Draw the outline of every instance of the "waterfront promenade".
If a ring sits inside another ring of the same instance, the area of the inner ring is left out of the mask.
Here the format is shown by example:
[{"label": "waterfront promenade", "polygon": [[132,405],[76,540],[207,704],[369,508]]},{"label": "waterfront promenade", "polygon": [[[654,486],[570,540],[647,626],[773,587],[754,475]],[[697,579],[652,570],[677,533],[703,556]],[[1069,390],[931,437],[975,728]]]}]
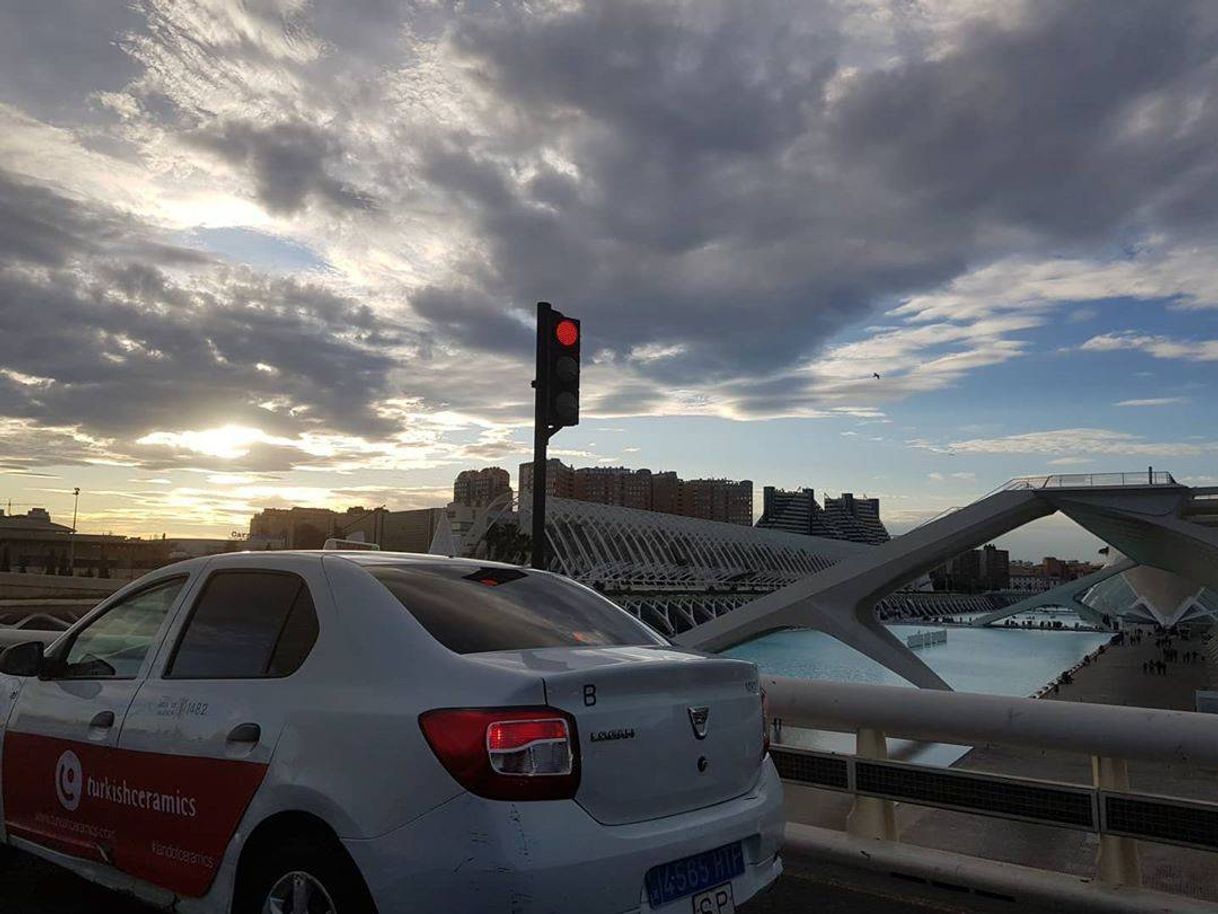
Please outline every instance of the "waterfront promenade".
[{"label": "waterfront promenade", "polygon": [[[1085,877],[1094,876],[1098,840],[1094,834],[898,803],[895,816],[901,842]],[[1147,633],[1140,644],[1110,646],[1073,672],[1073,683],[1042,699],[1192,711],[1195,689],[1211,687],[1217,672],[1212,662],[1169,663],[1166,676],[1142,673],[1143,663],[1162,656],[1153,636]],[[1091,785],[1091,759],[1076,754],[1006,746],[987,746],[969,750],[952,767],[985,772]],[[1165,845],[1141,843],[1143,882],[1146,887],[1218,903],[1218,855]],[[1133,790],[1212,801],[1218,800],[1218,771],[1191,766],[1131,762],[1129,768]],[[788,799],[799,803],[801,822],[843,832],[853,801],[849,795],[832,791],[788,786]],[[1175,644],[1180,651],[1197,650],[1205,657],[1208,646],[1196,639]],[[816,873],[817,861],[791,861]],[[894,745],[894,757],[905,755]]]},{"label": "waterfront promenade", "polygon": [[[973,855],[1084,876],[1093,874],[1098,840],[1094,834],[936,810],[902,807],[897,812],[903,842],[956,851],[968,847]],[[1175,710],[1193,710],[1195,690],[1211,686],[1215,672],[1199,639],[1175,644],[1181,651],[1200,650],[1204,659],[1198,663],[1169,662],[1167,675],[1143,674],[1142,663],[1162,657],[1153,636],[1148,633],[1140,644],[1112,647],[1073,674],[1073,683],[1042,699],[1123,705]],[[1218,902],[1218,855],[1165,845],[1140,844],[1144,886]],[[993,746],[974,749],[955,764],[964,769],[1090,784],[1092,777],[1090,760],[1075,754],[1037,751],[1032,749]],[[1190,766],[1132,762],[1129,766],[1131,787],[1139,791],[1213,801],[1218,799],[1218,770]]]}]

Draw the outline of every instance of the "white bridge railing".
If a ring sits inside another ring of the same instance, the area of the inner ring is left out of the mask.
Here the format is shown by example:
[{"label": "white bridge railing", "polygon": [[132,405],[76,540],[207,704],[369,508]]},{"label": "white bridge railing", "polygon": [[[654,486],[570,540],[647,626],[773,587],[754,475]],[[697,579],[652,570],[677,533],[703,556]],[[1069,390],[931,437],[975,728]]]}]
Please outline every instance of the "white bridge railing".
[{"label": "white bridge railing", "polygon": [[[775,738],[771,752],[787,790],[788,820],[806,824],[815,808],[815,796],[790,787],[816,788],[852,794],[855,798],[845,829],[848,836],[898,842],[895,807],[898,802],[1092,832],[1100,836],[1096,875],[1100,886],[1140,887],[1139,840],[1218,852],[1218,804],[1139,793],[1129,789],[1128,760],[1186,763],[1199,768],[1218,767],[1218,717],[1187,712],[772,677],[764,679]],[[888,759],[886,737],[971,746],[997,744],[1078,753],[1092,757],[1093,784],[1085,785],[922,765]],[[854,755],[803,749],[781,744],[781,730],[789,727],[855,733],[857,749]]]}]

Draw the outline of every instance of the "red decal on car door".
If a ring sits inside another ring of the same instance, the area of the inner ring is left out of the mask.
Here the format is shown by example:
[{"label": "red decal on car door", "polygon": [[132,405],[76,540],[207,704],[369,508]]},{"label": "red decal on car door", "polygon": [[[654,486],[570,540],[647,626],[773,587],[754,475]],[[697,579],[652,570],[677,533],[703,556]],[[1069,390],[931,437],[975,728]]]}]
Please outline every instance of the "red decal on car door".
[{"label": "red decal on car door", "polygon": [[264,776],[267,766],[261,763],[133,751],[10,731],[4,737],[3,814],[10,834],[74,856],[112,864],[124,872],[185,896],[198,897],[207,892],[233,833]]}]

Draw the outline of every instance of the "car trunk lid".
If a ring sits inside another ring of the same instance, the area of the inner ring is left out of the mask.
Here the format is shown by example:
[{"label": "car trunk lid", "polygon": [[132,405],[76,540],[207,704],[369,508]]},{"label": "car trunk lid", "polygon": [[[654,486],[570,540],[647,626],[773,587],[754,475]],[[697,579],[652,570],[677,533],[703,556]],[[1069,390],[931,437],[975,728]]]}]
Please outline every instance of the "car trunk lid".
[{"label": "car trunk lid", "polygon": [[644,647],[554,648],[480,655],[482,661],[542,675],[548,705],[569,712],[577,722],[582,774],[576,800],[595,820],[612,825],[649,820],[706,807],[745,794],[757,781],[762,754],[762,714],[756,667],[749,662],[713,657],[678,649]]}]

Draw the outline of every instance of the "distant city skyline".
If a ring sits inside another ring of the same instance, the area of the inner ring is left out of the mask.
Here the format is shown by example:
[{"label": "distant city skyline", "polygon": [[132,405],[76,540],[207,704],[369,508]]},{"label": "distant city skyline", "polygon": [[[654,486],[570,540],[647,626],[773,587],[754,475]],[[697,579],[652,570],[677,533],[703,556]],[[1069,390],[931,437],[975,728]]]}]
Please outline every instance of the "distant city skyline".
[{"label": "distant city skyline", "polygon": [[[1218,440],[1210,417],[1218,397],[1218,97],[1212,91],[1218,16],[1212,3],[1042,3],[1031,0],[752,2],[378,4],[147,0],[143,3],[16,3],[0,16],[0,502],[68,517],[79,486],[79,529],[133,535],[226,536],[262,507],[392,505],[403,510],[445,504],[457,470],[531,459],[531,314],[541,298],[583,321],[581,424],[554,438],[551,456],[592,466],[676,467],[691,478],[753,479],[756,515],[763,485],[879,498],[893,535],[1019,475],[1163,468],[1187,484],[1218,484]],[[999,541],[1014,557],[1093,556],[1101,543],[1069,522],[1051,517]]]},{"label": "distant city skyline", "polygon": [[[158,518],[145,518],[145,528],[134,531],[102,530],[81,530],[90,533],[110,533],[151,539],[207,536],[221,538],[235,534],[244,535],[251,516],[270,510],[306,509],[335,514],[351,511],[359,493],[371,491],[366,489],[350,489],[351,497],[338,497],[326,502],[250,502],[248,513],[234,515],[234,524],[221,524],[182,532],[174,529],[174,518],[163,518],[164,524],[156,527]],[[486,494],[464,501],[458,496],[461,478],[479,479],[497,492],[502,484],[492,473],[497,470],[506,475],[507,488],[515,495],[529,488],[528,481],[521,483],[521,474],[531,463],[524,462],[513,477],[506,469],[493,465],[459,469],[450,486],[403,488],[398,498],[390,488],[374,490],[376,495],[388,498],[387,509],[394,511],[414,511],[440,508],[452,501],[478,505],[487,502]],[[995,540],[996,544],[1012,550],[1013,560],[1036,562],[1055,555],[1086,562],[1094,560],[1094,555],[1104,545],[1084,531],[1077,531],[1094,542],[1094,552],[1083,551],[1076,556],[1067,547],[1064,551],[1047,548],[1055,543],[1070,545],[1077,528],[1069,520],[1049,517]],[[0,515],[7,509],[9,517],[19,517],[33,509],[47,510],[44,504],[12,502],[0,504]],[[883,525],[898,535],[924,518],[890,521],[881,506],[880,517]],[[753,482],[754,496],[752,513],[755,524],[764,518],[764,503],[760,496],[767,486]],[[649,468],[612,467],[605,470],[649,471]],[[821,492],[825,499],[838,500],[831,492]],[[676,471],[668,470],[657,474],[676,476]],[[555,482],[551,477],[548,487],[553,491]],[[299,494],[308,495],[311,491],[303,488]],[[1084,550],[1093,544],[1084,541]],[[559,458],[551,458],[551,462],[561,462]],[[857,498],[868,499],[863,492]]]}]

